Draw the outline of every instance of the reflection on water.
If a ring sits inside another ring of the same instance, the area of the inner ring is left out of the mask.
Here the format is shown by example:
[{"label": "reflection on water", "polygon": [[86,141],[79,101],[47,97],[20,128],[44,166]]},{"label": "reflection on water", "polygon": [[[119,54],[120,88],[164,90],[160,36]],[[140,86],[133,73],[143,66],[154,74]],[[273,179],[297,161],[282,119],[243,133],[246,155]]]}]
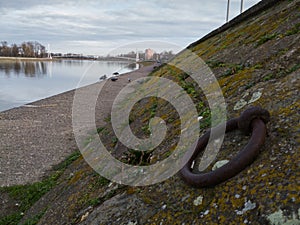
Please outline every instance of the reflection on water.
[{"label": "reflection on water", "polygon": [[5,74],[8,78],[11,74],[14,75],[18,75],[23,74],[27,77],[38,77],[47,75],[47,72],[46,63],[41,61],[37,62],[28,62],[20,61],[17,61],[13,62],[1,62],[0,65],[0,70],[4,71]]},{"label": "reflection on water", "polygon": [[85,61],[79,60],[63,60],[59,61],[56,61],[67,66],[81,66],[83,65]]},{"label": "reflection on water", "polygon": [[105,74],[109,77],[115,72],[122,74],[139,68],[138,64],[126,62],[76,60],[38,61],[0,61],[0,111],[1,111],[28,103],[37,100],[57,94],[73,89],[79,86],[83,86],[100,81],[99,78]]},{"label": "reflection on water", "polygon": [[[40,61],[17,61],[13,62],[7,61],[1,62],[0,60],[0,71],[4,71],[4,73],[8,78],[12,75],[16,75],[16,76],[24,74],[27,77],[42,77],[47,75],[47,67],[48,65],[52,66],[52,61],[48,62]],[[138,65],[134,63],[129,64],[125,62],[114,62],[109,61],[105,62],[107,67],[112,67],[121,66],[121,69],[125,69],[126,71],[126,68],[130,71],[137,69]],[[72,67],[77,66],[81,67],[87,62],[80,60],[59,60],[54,62],[57,64],[62,64],[63,66]]]},{"label": "reflection on water", "polygon": [[133,70],[137,69],[138,65],[138,64],[133,63],[128,65],[127,64],[127,68],[131,70]]}]

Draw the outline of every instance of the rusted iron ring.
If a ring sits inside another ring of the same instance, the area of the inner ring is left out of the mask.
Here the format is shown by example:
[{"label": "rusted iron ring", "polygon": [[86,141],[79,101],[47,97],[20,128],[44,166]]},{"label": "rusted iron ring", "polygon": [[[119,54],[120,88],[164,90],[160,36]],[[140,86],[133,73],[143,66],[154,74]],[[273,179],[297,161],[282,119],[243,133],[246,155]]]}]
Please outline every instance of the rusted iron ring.
[{"label": "rusted iron ring", "polygon": [[264,143],[266,135],[266,124],[270,119],[270,115],[268,111],[259,107],[250,107],[242,113],[240,117],[229,120],[226,124],[226,133],[234,130],[238,129],[245,133],[251,133],[250,139],[248,143],[241,151],[226,164],[216,170],[205,173],[193,173],[191,166],[199,153],[204,150],[208,143],[210,135],[211,130],[208,130],[203,136],[198,139],[197,143],[196,148],[192,149],[194,151],[192,156],[179,172],[183,180],[190,185],[194,187],[202,187],[213,186],[218,184],[236,175],[252,163],[259,153],[259,150]]}]

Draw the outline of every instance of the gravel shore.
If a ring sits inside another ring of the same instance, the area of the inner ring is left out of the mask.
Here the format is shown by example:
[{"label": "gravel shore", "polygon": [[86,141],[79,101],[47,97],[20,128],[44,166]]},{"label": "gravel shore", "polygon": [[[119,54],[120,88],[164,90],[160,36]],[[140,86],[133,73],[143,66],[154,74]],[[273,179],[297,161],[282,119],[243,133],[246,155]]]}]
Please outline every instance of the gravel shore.
[{"label": "gravel shore", "polygon": [[[0,186],[9,186],[13,185],[31,183],[39,180],[50,170],[52,166],[59,163],[67,156],[74,151],[78,149],[74,138],[72,126],[72,106],[75,89],[64,93],[28,104],[20,107],[5,111],[0,113]],[[119,76],[118,80],[114,82],[110,80],[106,82],[99,82],[82,88],[89,88],[97,86],[102,89],[101,95],[98,99],[96,120],[98,125],[104,122],[103,119],[109,115],[114,98],[119,92],[128,82],[128,77],[132,80],[148,75],[153,69],[153,64],[129,73]]]}]

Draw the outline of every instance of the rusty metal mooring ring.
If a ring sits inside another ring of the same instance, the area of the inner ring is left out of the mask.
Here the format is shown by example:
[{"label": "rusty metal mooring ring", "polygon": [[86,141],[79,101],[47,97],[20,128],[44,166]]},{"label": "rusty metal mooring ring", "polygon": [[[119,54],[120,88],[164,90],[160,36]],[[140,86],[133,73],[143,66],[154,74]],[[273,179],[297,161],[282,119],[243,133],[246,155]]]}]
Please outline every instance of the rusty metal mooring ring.
[{"label": "rusty metal mooring ring", "polygon": [[266,135],[266,128],[265,124],[270,120],[270,115],[268,111],[259,107],[250,107],[242,113],[240,117],[229,120],[226,124],[226,133],[234,130],[238,129],[245,133],[251,133],[251,137],[247,145],[233,158],[226,164],[219,168],[213,171],[205,173],[193,173],[191,167],[193,162],[199,153],[204,150],[208,143],[210,135],[211,130],[208,130],[203,136],[198,139],[196,147],[193,152],[192,156],[180,171],[180,175],[185,182],[194,187],[204,187],[216,185],[234,176],[240,172],[246,167],[253,162],[256,157],[259,153],[259,150],[264,143]]}]

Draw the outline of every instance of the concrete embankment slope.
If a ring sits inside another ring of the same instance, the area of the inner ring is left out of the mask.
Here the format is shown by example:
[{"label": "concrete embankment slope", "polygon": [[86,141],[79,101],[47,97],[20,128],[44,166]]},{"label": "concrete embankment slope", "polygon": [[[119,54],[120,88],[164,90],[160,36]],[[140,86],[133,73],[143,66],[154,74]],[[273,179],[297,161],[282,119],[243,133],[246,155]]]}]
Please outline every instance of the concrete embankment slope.
[{"label": "concrete embankment slope", "polygon": [[[39,180],[52,166],[60,162],[77,148],[73,135],[72,124],[72,106],[74,94],[74,90],[45,99],[0,113],[0,155],[0,186],[6,186],[29,183]],[[148,75],[154,66],[148,66],[134,72],[120,76],[117,82],[111,82],[108,80],[107,84],[101,93],[101,99],[99,98],[97,121],[101,122],[110,112],[110,106],[113,98],[128,81],[127,76],[133,80],[139,77]],[[95,88],[101,88],[104,82],[101,82],[91,85]],[[92,88],[89,85],[86,89]]]},{"label": "concrete embankment slope", "polygon": [[214,30],[195,42],[189,45],[187,48],[191,48],[201,43],[214,36],[226,31],[227,30],[249,19],[259,15],[261,13],[263,13],[263,11],[267,10],[272,7],[280,1],[276,0],[263,0],[258,3],[244,12],[238,16],[234,18],[220,27]]}]

